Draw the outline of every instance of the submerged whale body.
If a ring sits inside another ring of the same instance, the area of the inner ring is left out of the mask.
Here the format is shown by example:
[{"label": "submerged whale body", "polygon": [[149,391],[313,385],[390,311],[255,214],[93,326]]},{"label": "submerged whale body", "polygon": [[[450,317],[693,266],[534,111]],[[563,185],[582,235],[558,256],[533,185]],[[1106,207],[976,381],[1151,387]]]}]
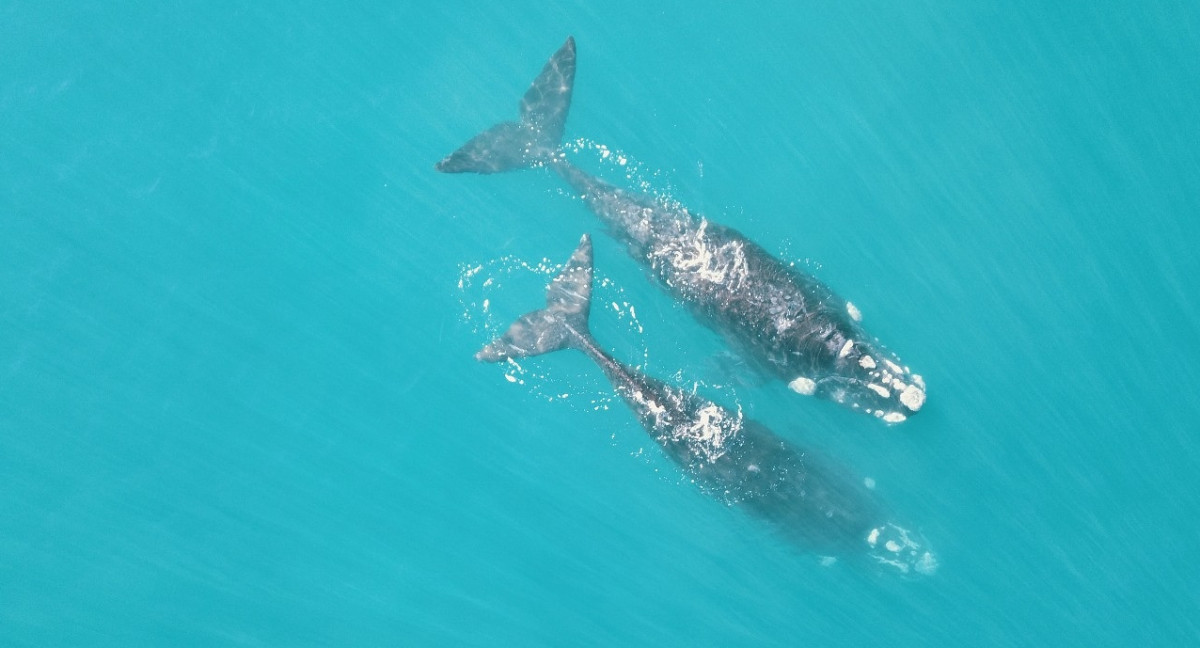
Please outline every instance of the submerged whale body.
[{"label": "submerged whale body", "polygon": [[486,174],[539,166],[549,167],[571,186],[635,259],[646,266],[662,287],[766,374],[786,382],[794,392],[826,398],[893,424],[901,422],[922,408],[926,398],[925,383],[861,328],[857,309],[815,278],[778,259],[739,232],[647,195],[623,190],[589,175],[569,162],[560,147],[572,94],[576,65],[575,43],[571,37],[550,59],[519,103],[519,120],[501,123],[479,134],[437,164],[437,170],[449,173],[469,172]]},{"label": "submerged whale body", "polygon": [[880,508],[863,488],[828,465],[782,439],[762,425],[693,392],[673,387],[619,362],[600,347],[588,329],[593,270],[591,240],[585,235],[567,264],[546,289],[546,307],[523,315],[500,337],[475,354],[480,361],[498,362],[566,349],[579,349],[597,364],[656,444],[709,494],[770,523],[801,548],[828,556],[867,557],[904,572],[931,573],[937,561],[915,536],[896,524],[882,523]]}]

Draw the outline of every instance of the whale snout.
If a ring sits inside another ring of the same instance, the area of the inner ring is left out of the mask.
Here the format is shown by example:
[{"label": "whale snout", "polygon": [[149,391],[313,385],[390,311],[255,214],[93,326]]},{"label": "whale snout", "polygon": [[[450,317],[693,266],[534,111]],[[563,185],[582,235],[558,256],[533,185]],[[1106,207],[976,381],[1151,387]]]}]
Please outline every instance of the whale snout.
[{"label": "whale snout", "polygon": [[927,397],[925,382],[921,376],[900,365],[898,359],[889,358],[884,351],[872,348],[873,353],[859,355],[856,362],[847,363],[857,375],[850,381],[855,387],[849,390],[854,405],[888,423],[894,424],[902,422],[923,408]]},{"label": "whale snout", "polygon": [[919,375],[913,375],[914,381],[910,383],[904,383],[902,379],[895,378],[895,390],[890,393],[891,398],[887,404],[875,410],[875,415],[888,423],[899,423],[904,421],[922,408],[926,400],[926,391]]},{"label": "whale snout", "polygon": [[898,571],[903,574],[918,574],[928,576],[933,575],[938,567],[938,561],[925,538],[919,534],[891,522],[872,528],[866,538],[868,555],[881,565]]}]

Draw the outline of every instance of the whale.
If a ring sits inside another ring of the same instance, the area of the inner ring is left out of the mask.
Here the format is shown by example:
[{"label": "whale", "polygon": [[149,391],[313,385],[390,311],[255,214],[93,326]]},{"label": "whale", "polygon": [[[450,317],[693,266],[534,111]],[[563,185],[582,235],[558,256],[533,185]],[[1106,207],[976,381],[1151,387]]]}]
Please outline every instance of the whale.
[{"label": "whale", "polygon": [[588,329],[594,264],[590,237],[585,234],[568,261],[547,287],[544,307],[518,317],[501,336],[477,351],[476,360],[492,363],[514,361],[566,349],[580,350],[597,365],[656,445],[705,493],[770,524],[797,546],[831,561],[841,557],[869,557],[877,563],[907,574],[930,574],[936,569],[937,560],[922,537],[889,520],[868,489],[846,476],[846,472],[773,433],[768,427],[690,390],[670,385],[619,361],[600,346]]},{"label": "whale", "polygon": [[623,244],[630,256],[644,266],[654,281],[768,378],[782,380],[797,394],[827,399],[892,424],[903,422],[921,409],[926,401],[926,382],[861,327],[861,311],[815,277],[778,258],[736,230],[714,222],[674,202],[611,185],[572,164],[561,145],[571,101],[576,70],[576,45],[570,36],[547,62],[519,102],[517,120],[501,122],[479,133],[434,166],[440,172],[489,174],[539,167],[555,172],[602,222],[609,234]]}]

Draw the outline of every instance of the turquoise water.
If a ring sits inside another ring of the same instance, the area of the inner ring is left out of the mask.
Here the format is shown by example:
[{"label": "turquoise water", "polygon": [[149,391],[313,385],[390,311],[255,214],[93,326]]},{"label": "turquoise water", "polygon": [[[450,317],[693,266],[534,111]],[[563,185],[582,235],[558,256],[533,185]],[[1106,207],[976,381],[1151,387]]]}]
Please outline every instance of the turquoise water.
[{"label": "turquoise water", "polygon": [[[0,645],[142,645],[1192,645],[1200,636],[1199,536],[1200,302],[1193,284],[1200,275],[1200,12],[1194,2],[1137,3],[782,3],[772,6],[643,2],[414,5],[384,2],[348,10],[270,2],[243,9],[196,2],[94,10],[67,3],[8,3],[0,11]],[[579,74],[567,133],[593,158],[600,143],[625,152],[654,187],[805,266],[862,309],[867,327],[927,378],[930,399],[920,416],[894,428],[745,376],[717,339],[664,296],[545,171],[486,177],[437,175],[431,166],[478,130],[514,115],[519,94],[569,33],[579,41]],[[605,307],[593,315],[597,337],[617,355],[707,392],[874,482],[891,512],[930,540],[941,567],[918,580],[820,560],[697,492],[654,448],[579,353],[530,360],[521,385],[471,358],[499,325],[538,304],[546,271],[566,258],[583,232],[594,232]]]}]

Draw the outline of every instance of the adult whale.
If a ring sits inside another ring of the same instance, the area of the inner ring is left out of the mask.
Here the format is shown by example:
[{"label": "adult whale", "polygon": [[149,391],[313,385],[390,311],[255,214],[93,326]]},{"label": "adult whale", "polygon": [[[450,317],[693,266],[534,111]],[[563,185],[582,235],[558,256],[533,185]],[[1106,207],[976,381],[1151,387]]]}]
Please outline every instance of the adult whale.
[{"label": "adult whale", "polygon": [[591,241],[586,234],[566,265],[546,288],[546,307],[523,315],[500,337],[475,354],[479,361],[500,362],[571,348],[582,351],[598,365],[615,389],[660,448],[707,493],[774,525],[801,548],[828,556],[867,557],[903,572],[932,573],[938,562],[919,539],[900,526],[884,521],[878,505],[864,488],[844,477],[842,472],[780,438],[764,426],[691,391],[670,386],[614,359],[598,345],[588,329],[593,270]]},{"label": "adult whale", "polygon": [[740,233],[691,213],[686,207],[618,188],[591,176],[569,162],[560,146],[571,101],[576,65],[575,41],[571,37],[548,61],[519,103],[519,121],[502,122],[479,134],[437,164],[437,170],[449,173],[472,172],[486,174],[546,165],[563,178],[606,225],[609,233],[626,245],[630,255],[647,267],[665,289],[755,365],[801,394],[827,398],[890,423],[900,423],[920,409],[926,400],[925,382],[862,330],[857,309],[815,278],[778,259]]}]

